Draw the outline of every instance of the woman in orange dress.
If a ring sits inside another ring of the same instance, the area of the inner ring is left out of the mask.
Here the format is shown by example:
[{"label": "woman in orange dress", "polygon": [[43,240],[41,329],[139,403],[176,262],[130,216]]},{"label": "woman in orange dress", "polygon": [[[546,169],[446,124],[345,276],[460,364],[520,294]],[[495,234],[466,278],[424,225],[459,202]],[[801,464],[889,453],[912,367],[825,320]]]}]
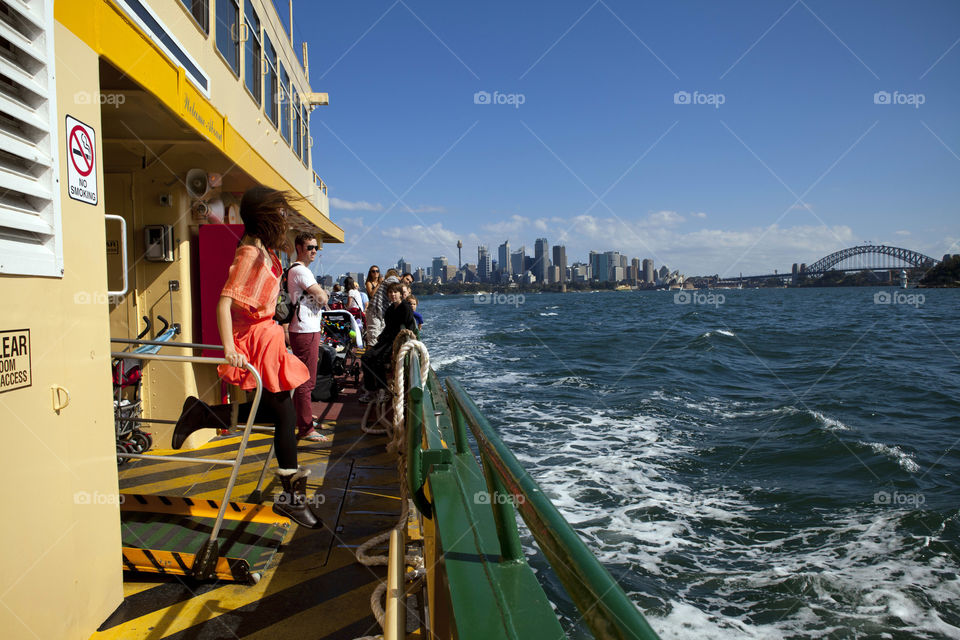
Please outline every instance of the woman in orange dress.
[{"label": "woman in orange dress", "polygon": [[[281,263],[275,252],[287,248],[286,212],[292,210],[285,193],[264,187],[255,187],[246,192],[241,200],[240,213],[245,228],[217,306],[218,326],[227,364],[218,365],[218,373],[223,380],[246,390],[256,389],[256,379],[244,366],[249,362],[261,375],[263,390],[258,418],[271,417],[275,426],[275,450],[278,466],[277,474],[285,492],[276,499],[273,510],[307,527],[318,527],[320,523],[305,499],[306,480],[310,470],[298,466],[295,429],[296,415],[290,392],[309,379],[308,370],[301,360],[286,350],[283,328],[273,320],[282,272]],[[207,426],[218,416],[218,407],[210,407],[195,398],[188,398],[174,431],[173,446],[177,449],[192,431]]]}]

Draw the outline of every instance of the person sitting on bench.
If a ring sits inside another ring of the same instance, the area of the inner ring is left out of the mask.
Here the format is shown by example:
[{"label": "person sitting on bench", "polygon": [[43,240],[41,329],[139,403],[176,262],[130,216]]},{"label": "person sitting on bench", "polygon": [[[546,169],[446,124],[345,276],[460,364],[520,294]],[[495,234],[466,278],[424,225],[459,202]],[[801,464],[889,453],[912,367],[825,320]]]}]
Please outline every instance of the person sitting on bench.
[{"label": "person sitting on bench", "polygon": [[416,333],[417,327],[410,305],[403,300],[403,286],[398,282],[389,283],[386,293],[390,305],[384,313],[385,326],[375,346],[367,350],[360,361],[364,375],[363,380],[365,391],[359,398],[360,402],[369,402],[372,398],[372,392],[387,387],[386,378],[392,354],[393,344],[396,337],[404,328]]}]

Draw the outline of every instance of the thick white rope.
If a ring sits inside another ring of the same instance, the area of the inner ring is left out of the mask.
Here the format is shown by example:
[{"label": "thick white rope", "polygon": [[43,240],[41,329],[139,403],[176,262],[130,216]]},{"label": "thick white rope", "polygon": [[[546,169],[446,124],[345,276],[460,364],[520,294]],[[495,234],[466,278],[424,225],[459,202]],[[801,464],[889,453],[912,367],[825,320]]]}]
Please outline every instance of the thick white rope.
[{"label": "thick white rope", "polygon": [[[404,342],[394,354],[394,378],[391,392],[393,397],[393,421],[384,429],[367,428],[366,419],[374,402],[370,403],[361,425],[364,432],[375,434],[387,433],[391,436],[387,448],[388,452],[397,453],[400,494],[402,511],[396,525],[385,531],[371,538],[358,547],[355,553],[358,562],[366,566],[388,565],[390,556],[379,555],[373,556],[366,554],[369,549],[389,540],[391,532],[396,529],[402,532],[406,526],[409,515],[409,497],[407,493],[404,415],[404,401],[405,375],[403,360],[409,352],[415,350],[420,362],[421,384],[425,385],[429,375],[429,354],[426,346],[418,340],[411,338]],[[375,590],[371,596],[371,609],[381,628],[383,628],[385,613],[381,602],[387,587],[384,581]],[[406,573],[406,580],[411,582],[422,578],[426,572],[422,555],[405,554],[404,559],[405,564],[413,566],[415,570]],[[378,417],[377,425],[383,420],[385,412],[382,406],[377,408]],[[383,635],[361,637],[353,640],[381,640]],[[386,399],[375,404],[386,405]],[[401,335],[412,333],[405,330]]]}]

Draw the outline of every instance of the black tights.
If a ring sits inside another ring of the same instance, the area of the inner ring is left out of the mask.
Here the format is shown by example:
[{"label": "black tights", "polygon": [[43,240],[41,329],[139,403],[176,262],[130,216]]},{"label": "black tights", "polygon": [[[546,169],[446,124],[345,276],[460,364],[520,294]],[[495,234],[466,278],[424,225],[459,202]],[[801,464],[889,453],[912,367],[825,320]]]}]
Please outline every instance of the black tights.
[{"label": "black tights", "polygon": [[[275,454],[280,469],[294,469],[298,468],[297,459],[296,415],[292,399],[289,391],[270,392],[264,388],[256,418],[257,423],[273,423],[275,427]],[[229,427],[232,422],[231,414],[234,404],[210,406],[211,411],[221,423],[218,427]],[[252,401],[236,405],[237,411],[236,424],[243,424],[248,420],[252,406]]]},{"label": "black tights", "polygon": [[266,414],[272,416],[275,427],[275,452],[279,469],[294,469],[298,467],[297,458],[296,415],[292,399],[288,390],[272,393],[264,389],[261,400],[261,408],[257,411],[258,418]]}]

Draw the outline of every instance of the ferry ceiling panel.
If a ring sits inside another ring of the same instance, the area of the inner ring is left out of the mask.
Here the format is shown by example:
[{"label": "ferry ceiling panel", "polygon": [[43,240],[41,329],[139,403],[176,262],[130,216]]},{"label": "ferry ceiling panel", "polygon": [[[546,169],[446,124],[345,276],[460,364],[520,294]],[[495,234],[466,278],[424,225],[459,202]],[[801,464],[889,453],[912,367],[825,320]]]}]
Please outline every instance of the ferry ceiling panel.
[{"label": "ferry ceiling panel", "polygon": [[[259,183],[233,161],[147,91],[132,81],[109,63],[101,60],[101,103],[105,172],[130,172],[151,169],[168,174],[182,183],[189,168],[200,167],[209,172],[222,174],[222,189],[227,192],[242,192]],[[342,242],[342,232],[339,238],[301,213],[287,219],[292,230],[317,233],[324,242]]]}]

